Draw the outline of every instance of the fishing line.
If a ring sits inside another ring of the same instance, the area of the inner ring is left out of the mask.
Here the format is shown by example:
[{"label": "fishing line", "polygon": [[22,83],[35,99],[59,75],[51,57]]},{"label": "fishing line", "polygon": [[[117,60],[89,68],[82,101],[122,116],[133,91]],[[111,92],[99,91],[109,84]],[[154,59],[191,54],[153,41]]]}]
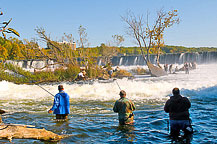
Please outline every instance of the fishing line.
[{"label": "fishing line", "polygon": [[[54,95],[50,92],[41,86],[37,84],[34,84],[40,87],[41,88],[54,97],[56,95]],[[28,80],[29,78],[21,74],[16,71],[16,67],[15,69],[15,72],[20,75],[22,75],[22,76],[27,78]],[[33,80],[30,81],[35,82]]]},{"label": "fishing line", "polygon": [[41,88],[54,97],[54,95],[47,90],[41,86],[36,84],[38,86]]},{"label": "fishing line", "polygon": [[118,86],[120,90],[121,90],[121,89],[117,81],[116,82],[116,83]]}]

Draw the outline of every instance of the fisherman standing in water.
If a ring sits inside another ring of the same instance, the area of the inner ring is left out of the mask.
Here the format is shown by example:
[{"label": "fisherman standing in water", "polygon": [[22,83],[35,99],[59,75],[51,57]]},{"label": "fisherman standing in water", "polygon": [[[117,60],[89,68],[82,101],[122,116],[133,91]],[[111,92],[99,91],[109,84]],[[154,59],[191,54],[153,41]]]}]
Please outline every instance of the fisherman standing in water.
[{"label": "fisherman standing in water", "polygon": [[172,73],[172,69],[173,65],[172,63],[169,67],[169,73],[171,74]]},{"label": "fisherman standing in water", "polygon": [[173,96],[172,95],[168,101],[167,99],[166,105],[165,103],[164,109],[166,113],[169,113],[170,121],[170,136],[172,136],[174,138],[178,138],[179,134],[180,134],[180,130],[182,130],[186,136],[193,133],[193,130],[191,125],[191,121],[189,117],[189,109],[191,106],[191,104],[187,97],[182,97],[178,88],[175,88],[172,90]]},{"label": "fisherman standing in water", "polygon": [[119,123],[120,125],[131,124],[133,123],[134,115],[132,111],[136,110],[135,109],[135,106],[133,102],[130,100],[126,98],[126,92],[123,90],[121,90],[119,96],[120,94],[120,99],[116,101],[114,106],[113,109],[114,112],[118,113]]},{"label": "fisherman standing in water", "polygon": [[69,95],[62,90],[64,90],[63,85],[59,85],[58,87],[59,93],[56,94],[54,98],[53,106],[48,112],[48,113],[52,113],[53,111],[53,114],[56,114],[56,119],[67,119],[68,115],[70,112],[70,106],[69,99]]},{"label": "fisherman standing in water", "polygon": [[185,73],[188,74],[189,74],[189,64],[186,62],[184,65]]}]

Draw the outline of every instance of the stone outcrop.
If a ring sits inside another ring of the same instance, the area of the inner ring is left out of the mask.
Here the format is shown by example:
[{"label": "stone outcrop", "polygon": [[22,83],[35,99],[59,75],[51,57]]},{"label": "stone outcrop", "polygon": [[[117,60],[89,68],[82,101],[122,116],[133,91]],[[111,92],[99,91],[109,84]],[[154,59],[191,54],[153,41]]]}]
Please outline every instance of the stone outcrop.
[{"label": "stone outcrop", "polygon": [[147,65],[150,71],[151,75],[151,76],[158,77],[163,76],[168,74],[163,70],[163,69],[153,65],[152,63],[148,62],[147,61]]}]

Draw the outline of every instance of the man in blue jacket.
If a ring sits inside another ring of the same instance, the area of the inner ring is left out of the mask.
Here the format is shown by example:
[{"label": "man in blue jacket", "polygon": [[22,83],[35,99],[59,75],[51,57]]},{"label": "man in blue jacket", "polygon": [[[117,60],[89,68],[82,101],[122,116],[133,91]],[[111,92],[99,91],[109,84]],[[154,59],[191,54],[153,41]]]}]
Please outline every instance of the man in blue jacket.
[{"label": "man in blue jacket", "polygon": [[69,95],[62,90],[64,90],[63,85],[59,85],[58,87],[59,93],[56,94],[54,98],[54,101],[53,106],[48,112],[48,113],[52,113],[53,111],[53,114],[56,114],[56,119],[67,119],[68,115],[70,112],[70,106],[69,99]]}]

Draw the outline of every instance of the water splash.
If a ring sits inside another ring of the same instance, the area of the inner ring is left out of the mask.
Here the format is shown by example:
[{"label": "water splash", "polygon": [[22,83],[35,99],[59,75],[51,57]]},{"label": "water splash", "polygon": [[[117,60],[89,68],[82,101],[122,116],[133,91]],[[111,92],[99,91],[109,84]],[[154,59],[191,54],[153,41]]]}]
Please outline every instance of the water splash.
[{"label": "water splash", "polygon": [[[184,74],[184,71],[177,74],[172,74],[168,76],[162,77],[157,78],[144,76],[144,78],[136,79],[132,80],[124,79],[119,79],[118,82],[122,89],[126,90],[128,95],[130,98],[139,100],[144,99],[161,99],[171,93],[171,90],[174,86],[185,89],[198,89],[204,87],[208,87],[213,86],[217,84],[217,80],[216,64],[210,65],[200,65],[197,70],[190,71],[189,75]],[[118,98],[119,89],[115,82],[109,83],[103,83],[93,82],[95,83],[90,85],[88,84],[83,84],[61,83],[65,86],[65,91],[69,94],[72,99],[93,100],[98,100],[102,101],[113,100]],[[0,99],[42,99],[53,98],[49,94],[36,85],[17,85],[13,83],[5,81],[0,81]],[[47,90],[54,94],[58,92],[57,89],[58,84],[53,84],[51,85],[41,85]],[[124,67],[127,69],[128,67]]]}]

